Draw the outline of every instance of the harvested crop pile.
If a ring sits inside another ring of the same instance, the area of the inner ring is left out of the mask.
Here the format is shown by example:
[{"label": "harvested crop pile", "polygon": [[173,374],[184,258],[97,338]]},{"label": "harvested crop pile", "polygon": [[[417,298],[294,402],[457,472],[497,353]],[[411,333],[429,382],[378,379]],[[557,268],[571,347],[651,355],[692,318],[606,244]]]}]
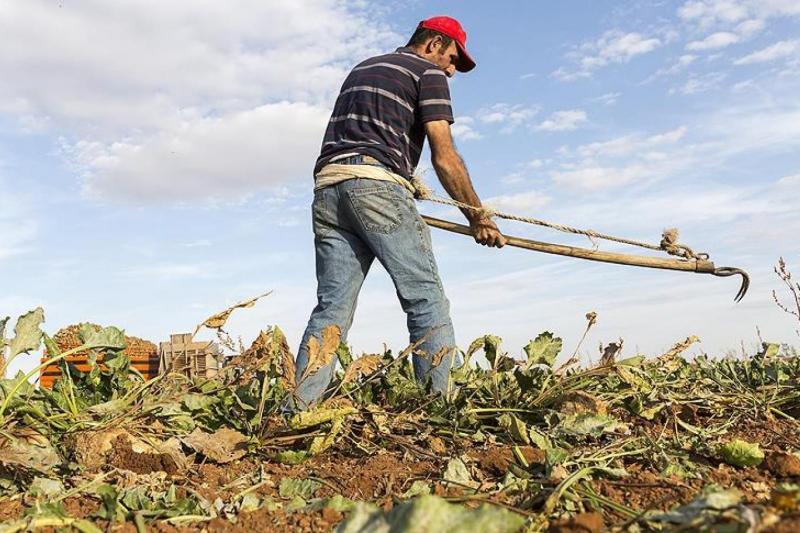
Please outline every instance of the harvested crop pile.
[{"label": "harvested crop pile", "polygon": [[[68,326],[61,329],[53,337],[50,349],[45,350],[43,361],[57,353],[73,352],[66,359],[76,370],[83,371],[89,370],[89,359],[96,355],[98,363],[104,363],[103,353],[92,353],[92,350],[78,350],[84,343],[83,338],[92,333],[97,333],[103,330],[102,326],[89,323],[83,323]],[[152,378],[157,374],[159,363],[158,348],[154,343],[136,337],[124,336],[125,347],[122,352],[126,357],[126,361],[146,379]],[[51,388],[56,380],[60,378],[60,372],[56,363],[42,367],[40,382],[43,387]]]},{"label": "harvested crop pile", "polygon": [[[500,338],[488,335],[473,342],[452,377],[452,393],[446,398],[432,396],[416,385],[406,352],[374,354],[361,365],[328,331],[319,354],[335,353],[341,368],[322,404],[302,413],[285,413],[293,389],[293,359],[278,328],[262,332],[254,346],[212,380],[170,374],[145,382],[124,363],[125,338],[113,327],[81,333],[80,341],[116,363],[92,373],[60,380],[51,391],[34,388],[19,376],[0,381],[0,516],[9,532],[44,526],[81,530],[236,531],[513,531],[791,531],[800,517],[800,382],[800,358],[782,355],[774,344],[744,359],[682,358],[689,341],[659,357],[605,358],[599,367],[560,369],[554,366],[562,341],[548,332],[538,336],[515,359],[503,350]],[[32,349],[39,325],[31,319],[27,340],[10,343]]]},{"label": "harvested crop pile", "polygon": [[[61,329],[53,336],[53,340],[58,347],[62,352],[80,347],[83,343],[81,336],[81,327],[88,327],[95,331],[100,331],[103,329],[100,325],[88,323],[67,326]],[[140,338],[126,335],[124,353],[131,359],[150,358],[157,357],[158,349],[154,343]],[[87,351],[78,352],[74,355],[87,355]]]}]

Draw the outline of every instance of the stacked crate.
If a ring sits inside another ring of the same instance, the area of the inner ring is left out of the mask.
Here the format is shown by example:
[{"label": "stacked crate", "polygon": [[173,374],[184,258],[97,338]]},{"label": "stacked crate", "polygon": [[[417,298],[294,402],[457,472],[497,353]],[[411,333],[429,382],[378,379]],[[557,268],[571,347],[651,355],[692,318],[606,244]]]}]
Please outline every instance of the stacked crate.
[{"label": "stacked crate", "polygon": [[160,372],[165,373],[179,373],[191,377],[214,377],[220,369],[222,356],[217,343],[202,341],[193,341],[191,333],[179,333],[170,335],[170,340],[166,342],[161,342],[159,347],[160,357]]},{"label": "stacked crate", "polygon": [[[125,336],[126,348],[122,351],[130,358],[131,366],[143,375],[144,379],[151,379],[158,374],[159,360],[157,347],[154,343],[135,337]],[[71,325],[58,331],[53,338],[61,353],[77,348],[83,344],[79,335],[81,325]],[[61,378],[61,373],[59,363],[54,363],[42,368],[40,372],[40,387],[52,388],[55,381]],[[88,362],[88,351],[82,351],[68,356],[65,360],[83,372],[88,372],[91,368]],[[102,355],[97,358],[97,362],[104,369]],[[42,363],[49,359],[52,355],[45,352]],[[91,324],[89,325],[96,330],[100,330],[102,326]]]}]

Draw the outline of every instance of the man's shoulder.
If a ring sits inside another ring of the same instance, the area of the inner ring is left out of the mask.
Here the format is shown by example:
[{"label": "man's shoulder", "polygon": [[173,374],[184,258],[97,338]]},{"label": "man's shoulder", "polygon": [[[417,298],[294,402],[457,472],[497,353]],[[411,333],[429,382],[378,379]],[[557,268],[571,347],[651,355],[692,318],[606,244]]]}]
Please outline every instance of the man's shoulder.
[{"label": "man's shoulder", "polygon": [[403,67],[412,71],[421,73],[435,65],[413,53],[401,48],[395,51],[370,57],[364,60],[353,68],[357,69],[383,63],[391,64]]}]

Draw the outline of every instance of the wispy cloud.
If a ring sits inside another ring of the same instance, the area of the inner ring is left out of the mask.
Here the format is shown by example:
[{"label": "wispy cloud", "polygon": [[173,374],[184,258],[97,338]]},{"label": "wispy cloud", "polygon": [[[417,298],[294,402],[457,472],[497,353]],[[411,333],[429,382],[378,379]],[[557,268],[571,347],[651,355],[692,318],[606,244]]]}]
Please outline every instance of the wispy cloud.
[{"label": "wispy cloud", "polygon": [[486,199],[485,203],[498,210],[510,212],[531,212],[542,208],[550,203],[551,197],[539,191],[534,190],[516,194],[495,196]]},{"label": "wispy cloud", "polygon": [[595,41],[586,42],[574,48],[567,56],[576,66],[570,67],[561,67],[552,73],[553,78],[563,81],[572,81],[580,78],[589,77],[593,71],[610,64],[626,63],[634,57],[649,53],[661,46],[662,42],[659,38],[646,36],[636,32],[625,33],[619,30],[609,30],[604,33]]},{"label": "wispy cloud", "polygon": [[33,0],[7,7],[0,18],[0,33],[10,42],[24,43],[24,54],[5,48],[0,54],[0,99],[2,112],[63,139],[64,154],[84,177],[84,191],[89,195],[148,203],[214,197],[239,197],[308,173],[308,160],[315,156],[332,100],[349,67],[367,54],[381,52],[382,43],[402,40],[388,26],[372,19],[368,5],[325,1],[282,3],[241,0],[236,7],[186,2],[124,5],[112,10],[78,2],[60,7],[47,1]]},{"label": "wispy cloud", "polygon": [[585,111],[578,109],[573,109],[554,112],[548,118],[537,125],[536,129],[542,131],[569,131],[577,129],[581,125],[587,122],[587,115]]},{"label": "wispy cloud", "polygon": [[469,116],[457,116],[451,127],[451,131],[454,138],[461,141],[477,140],[483,137],[478,131],[474,129],[475,119]]},{"label": "wispy cloud", "polygon": [[784,40],[740,58],[733,62],[737,65],[745,65],[769,62],[796,55],[800,50],[800,40]]},{"label": "wispy cloud", "polygon": [[693,95],[705,92],[719,86],[721,82],[727,78],[727,74],[723,72],[711,72],[703,74],[697,75],[692,75],[681,85],[670,89],[668,94],[674,94]]},{"label": "wispy cloud", "polygon": [[689,42],[686,46],[686,50],[699,51],[714,50],[724,48],[732,44],[739,42],[741,38],[737,34],[730,32],[716,32],[702,40]]},{"label": "wispy cloud", "polygon": [[523,125],[528,123],[530,119],[537,115],[540,107],[529,105],[501,103],[503,102],[490,105],[479,109],[476,115],[478,119],[485,124],[494,124],[502,126],[502,131],[508,133]]}]

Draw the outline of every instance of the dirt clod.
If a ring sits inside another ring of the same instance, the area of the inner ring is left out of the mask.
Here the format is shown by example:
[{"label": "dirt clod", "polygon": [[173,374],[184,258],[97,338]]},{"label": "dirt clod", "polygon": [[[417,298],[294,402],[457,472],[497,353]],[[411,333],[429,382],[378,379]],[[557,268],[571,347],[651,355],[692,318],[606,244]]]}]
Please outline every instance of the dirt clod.
[{"label": "dirt clod", "polygon": [[800,476],[800,457],[793,454],[782,452],[772,452],[767,455],[765,463],[766,468],[774,475],[779,478],[795,477]]},{"label": "dirt clod", "polygon": [[594,512],[589,513],[581,513],[567,519],[563,519],[553,523],[548,529],[548,533],[602,533],[604,526],[602,514]]},{"label": "dirt clod", "polygon": [[122,436],[118,436],[113,442],[111,451],[108,455],[108,463],[118,468],[132,471],[139,474],[146,474],[161,471],[171,474],[177,473],[178,468],[175,462],[169,455],[165,454],[138,453],[132,449],[130,441]]}]

